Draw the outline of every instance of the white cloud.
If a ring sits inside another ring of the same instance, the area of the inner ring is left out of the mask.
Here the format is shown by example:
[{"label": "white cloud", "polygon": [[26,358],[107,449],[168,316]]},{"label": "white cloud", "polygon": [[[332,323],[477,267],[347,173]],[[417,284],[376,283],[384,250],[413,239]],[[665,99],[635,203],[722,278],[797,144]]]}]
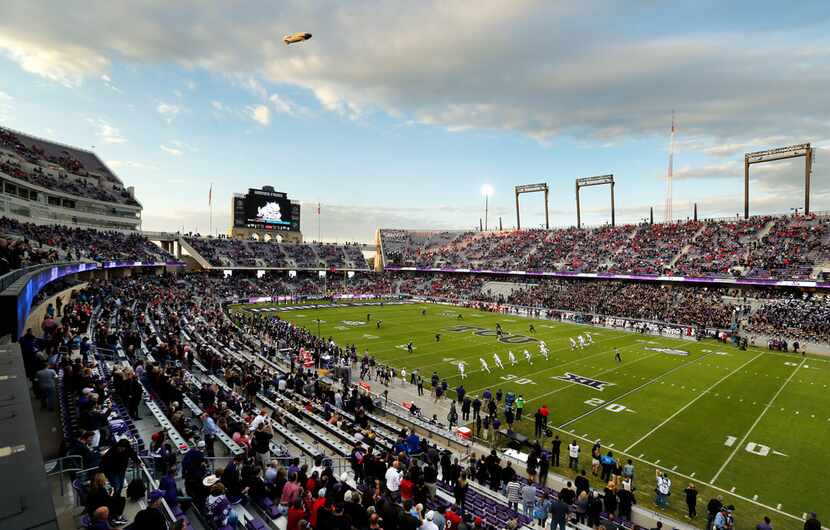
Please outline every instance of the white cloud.
[{"label": "white cloud", "polygon": [[102,74],[100,77],[100,79],[106,83],[111,83],[111,78],[106,74]]},{"label": "white cloud", "polygon": [[251,119],[259,123],[264,126],[269,125],[270,121],[270,112],[269,108],[264,105],[255,105],[246,107],[246,112]]},{"label": "white cloud", "polygon": [[99,119],[87,118],[87,122],[91,124],[95,127],[95,134],[101,142],[108,144],[121,144],[127,141],[121,134],[119,130],[104,119]]},{"label": "white cloud", "polygon": [[180,106],[174,104],[170,104],[163,102],[158,104],[156,109],[158,113],[164,117],[165,121],[169,124],[181,113],[182,109]]},{"label": "white cloud", "polygon": [[176,97],[181,98],[183,97],[183,94],[180,90],[176,89],[173,92]]},{"label": "white cloud", "polygon": [[181,148],[170,146],[164,145],[160,145],[160,149],[166,153],[172,156],[180,156],[183,152]]},{"label": "white cloud", "polygon": [[106,165],[112,169],[121,169],[125,168],[147,170],[155,170],[158,168],[152,165],[137,161],[123,160],[107,160]]},{"label": "white cloud", "polygon": [[190,80],[186,82],[186,87],[189,89],[187,90],[193,91],[197,90],[198,86],[197,83],[191,80]]},{"label": "white cloud", "polygon": [[[36,27],[31,28],[34,34],[21,27],[12,28],[0,22],[0,50],[17,63],[26,71],[59,83],[70,88],[80,86],[85,76],[103,73],[109,64],[109,60],[102,51],[95,50],[93,46],[72,42],[47,32],[38,32]],[[10,22],[4,13],[3,22]]]},{"label": "white cloud", "polygon": [[[830,49],[826,32],[817,34],[809,7],[794,14],[787,24],[761,28],[739,21],[716,32],[683,24],[683,17],[699,7],[675,3],[670,12],[676,23],[671,34],[661,30],[662,7],[642,1],[635,10],[625,3],[598,0],[578,3],[496,0],[487,3],[425,1],[405,4],[359,1],[341,5],[306,3],[261,5],[255,10],[240,10],[234,3],[193,4],[189,2],[129,4],[129,24],[123,24],[127,10],[122,2],[90,1],[83,11],[72,4],[7,0],[13,5],[0,20],[0,49],[26,70],[74,87],[86,77],[104,74],[113,56],[127,62],[181,66],[191,71],[198,69],[228,77],[266,103],[271,92],[285,85],[307,89],[323,108],[354,120],[380,110],[402,121],[430,124],[454,131],[477,129],[516,132],[546,143],[561,135],[607,143],[618,137],[664,134],[671,108],[676,108],[684,136],[704,136],[713,156],[750,142],[752,138],[783,136],[808,140],[822,135],[830,118],[825,94],[830,78]],[[307,25],[313,19],[315,39],[287,48],[280,41],[281,34]],[[187,81],[188,90],[197,89],[194,81]]]}]

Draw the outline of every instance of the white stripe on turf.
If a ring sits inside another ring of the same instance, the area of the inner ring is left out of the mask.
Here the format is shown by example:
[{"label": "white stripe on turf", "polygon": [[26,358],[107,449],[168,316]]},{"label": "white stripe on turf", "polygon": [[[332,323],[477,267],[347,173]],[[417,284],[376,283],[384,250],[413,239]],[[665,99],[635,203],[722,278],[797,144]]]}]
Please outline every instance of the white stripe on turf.
[{"label": "white stripe on turf", "polygon": [[738,450],[743,447],[748,437],[770,408],[777,398],[792,379],[798,371],[805,361],[803,358],[797,367],[795,368],[766,405],[738,444],[736,444],[732,452],[710,481],[713,485],[720,475],[734,457]]},{"label": "white stripe on turf", "polygon": [[625,449],[626,453],[632,449],[637,445],[653,434],[693,404],[706,395],[713,389],[730,377],[736,373],[742,370],[748,365],[765,354],[762,352],[752,358],[713,384],[702,392],[695,398],[679,409],[674,413]]}]

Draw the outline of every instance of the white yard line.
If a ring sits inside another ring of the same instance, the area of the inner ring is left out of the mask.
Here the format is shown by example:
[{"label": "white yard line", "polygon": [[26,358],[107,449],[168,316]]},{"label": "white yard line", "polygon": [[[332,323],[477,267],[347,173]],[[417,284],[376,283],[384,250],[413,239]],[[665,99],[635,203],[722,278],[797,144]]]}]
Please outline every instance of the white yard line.
[{"label": "white yard line", "polygon": [[[687,367],[696,363],[712,354],[710,353],[706,353],[693,360],[685,362],[665,372],[664,372],[650,380],[622,394],[609,399],[610,402],[615,402],[644,388],[683,368]],[[601,410],[605,409],[601,407],[596,407],[564,423],[560,427],[566,426]]]},{"label": "white yard line", "polygon": [[794,369],[788,378],[784,382],[766,405],[738,444],[736,444],[732,452],[709,482],[714,483],[734,457],[738,450],[742,448],[748,437],[767,412],[771,407],[777,398],[792,379],[798,371],[805,361],[803,358],[797,367]]},{"label": "white yard line", "polygon": [[752,358],[713,384],[702,392],[695,398],[689,402],[644,435],[625,449],[626,452],[630,450],[643,441],[676,417],[690,406],[706,395],[712,390],[734,374],[742,370],[748,365],[765,354],[762,352]]}]

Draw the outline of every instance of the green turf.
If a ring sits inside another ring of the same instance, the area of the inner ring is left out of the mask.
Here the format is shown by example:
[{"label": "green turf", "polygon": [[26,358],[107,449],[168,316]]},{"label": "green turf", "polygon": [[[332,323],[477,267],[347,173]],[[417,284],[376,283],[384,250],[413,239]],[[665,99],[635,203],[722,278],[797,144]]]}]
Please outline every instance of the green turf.
[{"label": "green turf", "polygon": [[[650,336],[565,323],[533,320],[441,305],[388,305],[382,308],[375,306],[310,309],[276,313],[316,333],[318,320],[321,334],[343,345],[354,344],[394,368],[419,369],[427,382],[433,369],[454,388],[461,382],[455,362],[465,360],[468,375],[463,384],[471,396],[488,388],[510,390],[527,398],[526,418],[517,429],[533,435],[532,412],[544,402],[551,408],[550,423],[567,445],[575,437],[583,446],[582,463],[589,465],[590,443],[600,437],[605,448],[634,459],[637,470],[638,503],[652,508],[655,465],[669,471],[673,481],[670,514],[676,516],[686,508],[682,490],[693,481],[701,491],[697,512],[704,513],[707,500],[718,492],[737,507],[736,518],[739,528],[752,528],[766,514],[772,518],[776,528],[797,528],[804,512],[822,511],[825,490],[819,471],[829,459],[823,445],[830,435],[830,367],[827,360],[755,349],[745,351],[710,340],[701,342]],[[549,362],[540,357],[537,344],[503,344],[493,337],[449,331],[456,326],[476,326],[493,331],[497,322],[510,334],[544,340],[551,352]],[[602,391],[553,378],[569,372],[609,383]],[[587,331],[593,335],[595,344],[572,352],[568,338]],[[646,348],[671,348],[687,351],[687,356],[671,355]],[[498,352],[506,369],[495,368],[492,353]],[[520,364],[511,367],[506,356],[511,348]],[[528,364],[521,353],[527,347],[533,354],[533,366]],[[480,370],[480,356],[488,362],[492,373]],[[411,340],[417,349],[411,354],[401,347]],[[614,361],[613,348],[621,351],[622,363]],[[379,330],[374,323],[380,318],[384,322]],[[537,332],[527,330],[532,321]],[[700,515],[694,523],[704,525]]]}]

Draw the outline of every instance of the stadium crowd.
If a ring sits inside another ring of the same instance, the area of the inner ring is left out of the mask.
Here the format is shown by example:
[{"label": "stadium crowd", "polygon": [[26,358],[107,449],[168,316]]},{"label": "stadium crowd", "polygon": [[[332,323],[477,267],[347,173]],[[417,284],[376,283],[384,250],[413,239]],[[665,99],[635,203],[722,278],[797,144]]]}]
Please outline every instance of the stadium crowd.
[{"label": "stadium crowd", "polygon": [[345,245],[318,243],[284,244],[272,241],[266,242],[220,238],[187,237],[185,241],[213,266],[245,267],[307,268],[368,270],[368,265],[358,245]]},{"label": "stadium crowd", "polygon": [[[438,446],[409,429],[384,427],[371,418],[381,404],[350,383],[326,382],[312,369],[331,357],[355,365],[357,357],[354,347],[343,347],[279,319],[239,315],[232,323],[211,296],[228,279],[197,277],[183,279],[147,277],[95,283],[73,295],[62,311],[60,325],[43,327],[42,339],[29,332],[20,340],[45,404],[53,402],[58,380],[80,414],[79,431],[70,434],[69,453],[81,456],[93,471],[83,493],[91,528],[104,529],[126,525],[124,489],[130,498],[133,484],[126,484],[127,469],[141,462],[143,451],[127,438],[118,441],[106,419],[121,402],[136,420],[145,388],[163,409],[177,431],[193,442],[182,456],[162,430],[153,435],[148,451],[159,486],[147,493],[148,504],[133,517],[134,530],[164,528],[160,502],[179,510],[197,510],[205,522],[218,530],[237,527],[238,505],[286,519],[286,530],[338,529],[449,530],[514,530],[533,521],[563,528],[568,519],[597,528],[627,528],[633,505],[644,496],[632,461],[618,458],[598,444],[591,449],[590,467],[573,442],[545,436],[547,415],[544,404],[533,413],[538,430],[523,470],[492,452],[465,457]],[[333,460],[316,456],[311,466],[283,452],[276,431],[295,417],[320,422],[354,440],[344,456],[351,473],[336,472]],[[470,406],[470,396],[455,395],[459,406],[480,432],[484,422],[492,432],[522,412],[514,395],[486,391],[477,405]],[[707,505],[708,526],[726,530],[733,513],[715,497]],[[244,450],[219,464],[212,462],[221,431]],[[94,347],[107,351],[123,348],[129,360],[106,373]],[[549,473],[567,464],[577,478],[556,491],[547,486]],[[656,503],[666,502],[672,489],[669,475],[659,475]],[[696,518],[697,494],[692,485],[684,491],[689,517]],[[204,414],[188,417],[182,405],[187,398],[196,403]],[[285,360],[285,370],[255,360],[258,354],[273,361]],[[90,326],[93,344],[78,340]],[[306,349],[314,352],[311,363],[300,354]],[[222,385],[207,379],[208,374],[221,377]]]},{"label": "stadium crowd", "polygon": [[645,224],[595,228],[485,232],[424,232],[393,230],[380,230],[385,263],[392,266],[494,270],[605,272],[624,274],[734,277],[808,278],[814,276],[814,268],[830,260],[828,219],[797,215],[784,217],[756,217],[748,220],[688,221],[669,224]]},{"label": "stadium crowd", "polygon": [[0,236],[10,250],[11,258],[15,265],[9,268],[46,262],[81,260],[107,261],[124,260],[150,262],[164,262],[175,260],[172,256],[137,233],[129,233],[81,228],[66,227],[61,225],[41,225],[23,222],[0,216]]},{"label": "stadium crowd", "polygon": [[750,333],[761,333],[773,336],[783,336],[799,340],[820,343],[830,342],[830,302],[825,295],[816,295],[799,298],[780,299],[766,301],[751,316],[746,330]]},{"label": "stadium crowd", "polygon": [[15,178],[52,190],[60,191],[80,197],[108,202],[139,205],[94,154],[20,134],[0,127],[0,172]]}]

